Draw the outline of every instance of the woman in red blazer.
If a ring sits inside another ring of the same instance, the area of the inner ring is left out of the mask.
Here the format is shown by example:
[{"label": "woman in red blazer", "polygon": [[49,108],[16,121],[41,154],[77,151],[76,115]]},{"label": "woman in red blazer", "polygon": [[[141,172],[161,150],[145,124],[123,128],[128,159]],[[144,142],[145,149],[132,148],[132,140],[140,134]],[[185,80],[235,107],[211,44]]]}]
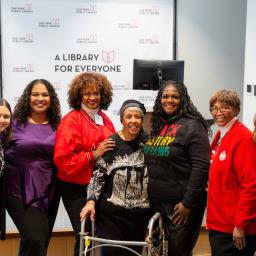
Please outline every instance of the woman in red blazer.
[{"label": "woman in red blazer", "polygon": [[71,83],[68,93],[68,100],[70,107],[74,109],[66,115],[62,120],[57,130],[54,154],[54,161],[58,169],[57,176],[59,180],[59,188],[62,199],[76,236],[76,242],[74,252],[75,256],[79,255],[80,213],[86,201],[86,191],[96,159],[100,157],[106,152],[112,149],[115,144],[113,140],[107,138],[115,132],[114,126],[108,117],[102,111],[108,108],[112,100],[112,88],[110,83],[103,74],[85,72],[77,75]]}]

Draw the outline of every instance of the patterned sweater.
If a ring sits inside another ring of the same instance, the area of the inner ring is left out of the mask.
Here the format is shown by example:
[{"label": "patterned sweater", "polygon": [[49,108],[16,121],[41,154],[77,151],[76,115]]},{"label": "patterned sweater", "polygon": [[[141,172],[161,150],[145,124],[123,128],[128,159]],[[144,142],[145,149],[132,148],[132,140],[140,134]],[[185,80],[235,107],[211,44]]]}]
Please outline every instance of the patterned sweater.
[{"label": "patterned sweater", "polygon": [[136,210],[149,209],[149,202],[147,193],[148,177],[147,169],[144,163],[143,147],[139,145],[141,140],[137,139],[132,141],[123,141],[117,133],[111,137],[116,143],[115,149],[106,153],[103,157],[98,159],[90,182],[87,191],[87,199],[97,201],[99,198],[106,203],[129,210]]}]

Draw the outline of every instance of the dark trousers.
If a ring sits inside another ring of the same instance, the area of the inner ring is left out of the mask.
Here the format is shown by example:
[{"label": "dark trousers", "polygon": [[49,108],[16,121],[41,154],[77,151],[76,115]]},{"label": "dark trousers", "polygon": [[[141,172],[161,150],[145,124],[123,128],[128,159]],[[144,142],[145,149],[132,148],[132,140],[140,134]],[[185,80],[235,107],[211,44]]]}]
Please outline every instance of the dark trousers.
[{"label": "dark trousers", "polygon": [[209,238],[211,249],[212,256],[253,256],[256,250],[256,235],[246,235],[245,240],[246,238],[246,246],[243,250],[238,250],[235,246],[234,247],[232,234],[228,233],[219,232],[219,231],[210,230],[209,233]]},{"label": "dark trousers", "polygon": [[[74,250],[74,256],[78,256],[79,254],[80,232],[81,230],[80,213],[86,202],[86,190],[87,186],[83,185],[75,184],[62,181],[58,180],[58,186],[59,190],[63,203],[68,215],[73,229],[75,234],[75,238],[76,240]],[[88,229],[88,224],[87,226],[87,231]]]},{"label": "dark trousers", "polygon": [[54,203],[50,207],[48,213],[43,213],[40,209],[31,206],[25,207],[21,199],[10,196],[7,196],[6,201],[6,207],[9,214],[17,228],[21,236],[19,251],[18,256],[44,256],[47,254],[47,250],[53,226],[56,218],[59,201],[59,198],[56,196]]},{"label": "dark trousers", "polygon": [[180,225],[174,225],[170,217],[172,215],[173,211],[174,204],[170,202],[157,202],[153,203],[155,210],[160,212],[163,219],[163,222],[166,239],[168,240],[168,256],[191,256],[194,247],[197,241],[200,231],[202,221],[206,204],[206,200],[207,196],[206,193],[203,193],[198,201],[198,204],[194,207],[192,209],[188,219],[187,223]]},{"label": "dark trousers", "polygon": [[[96,209],[96,218],[97,232],[98,236],[102,238],[114,240],[139,241],[145,241],[146,234],[148,222],[151,216],[151,212],[149,211],[137,212],[132,210],[128,210],[120,209],[122,207],[117,207],[107,204],[99,202]],[[116,247],[103,247],[102,251],[102,255],[107,256],[134,256],[135,254],[125,249],[121,249]],[[142,246],[128,246],[139,253],[142,251]]]}]

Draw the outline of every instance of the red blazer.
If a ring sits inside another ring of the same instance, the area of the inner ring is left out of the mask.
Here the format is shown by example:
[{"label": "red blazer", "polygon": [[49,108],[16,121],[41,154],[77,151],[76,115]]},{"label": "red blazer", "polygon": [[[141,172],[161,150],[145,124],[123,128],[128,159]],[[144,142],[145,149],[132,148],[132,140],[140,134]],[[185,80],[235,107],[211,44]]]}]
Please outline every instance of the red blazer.
[{"label": "red blazer", "polygon": [[114,126],[108,117],[101,111],[98,114],[102,116],[104,125],[98,125],[88,116],[84,110],[73,110],[66,115],[62,120],[57,130],[54,152],[54,162],[58,168],[57,177],[61,180],[72,183],[84,185],[89,183],[95,162],[93,152],[97,147],[100,142],[107,138],[115,132]]},{"label": "red blazer", "polygon": [[[209,174],[208,200],[207,217],[207,228],[218,231],[228,233],[232,233],[235,226],[245,231],[246,234],[256,234],[256,159],[256,145],[252,139],[252,134],[243,124],[238,121],[236,121],[232,127],[222,139],[215,155],[213,156]],[[212,150],[215,147],[220,135],[218,131],[211,145]]]}]

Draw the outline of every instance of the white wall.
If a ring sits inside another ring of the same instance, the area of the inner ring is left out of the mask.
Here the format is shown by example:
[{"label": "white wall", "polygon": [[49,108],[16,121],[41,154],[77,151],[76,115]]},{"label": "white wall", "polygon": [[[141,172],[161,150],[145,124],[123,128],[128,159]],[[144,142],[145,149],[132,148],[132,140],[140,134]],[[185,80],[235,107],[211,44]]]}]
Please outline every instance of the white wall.
[{"label": "white wall", "polygon": [[[253,128],[253,117],[256,112],[256,74],[255,70],[256,64],[256,52],[255,48],[256,44],[256,37],[255,33],[256,19],[255,13],[256,13],[256,0],[248,0],[247,22],[246,33],[246,40],[245,63],[245,68],[244,91],[244,102],[243,117],[243,121],[248,127]],[[247,85],[250,85],[252,90],[248,93]]]},{"label": "white wall", "polygon": [[243,97],[244,56],[245,46],[246,18],[246,10],[247,0],[177,0],[178,10],[178,58],[186,60],[185,67],[185,81],[192,99],[195,104],[205,117],[210,118],[208,103],[210,96],[218,89],[232,89],[238,92],[242,101]]}]

